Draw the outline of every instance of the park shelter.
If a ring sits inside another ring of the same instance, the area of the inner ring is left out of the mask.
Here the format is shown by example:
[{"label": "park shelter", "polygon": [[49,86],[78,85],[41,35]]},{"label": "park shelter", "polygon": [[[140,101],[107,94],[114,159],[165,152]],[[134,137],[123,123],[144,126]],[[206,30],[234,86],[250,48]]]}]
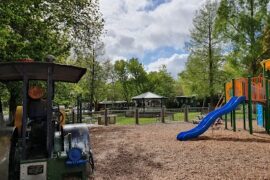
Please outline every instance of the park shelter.
[{"label": "park shelter", "polygon": [[144,93],[134,97],[132,97],[132,101],[134,101],[136,107],[143,108],[143,110],[151,108],[161,108],[165,105],[164,100],[167,99],[166,97],[155,94],[151,92],[147,92],[145,93]]},{"label": "park shelter", "polygon": [[186,106],[195,107],[202,107],[203,105],[203,99],[199,99],[196,95],[191,95],[193,96],[176,96],[176,98],[177,106],[181,108]]},{"label": "park shelter", "polygon": [[126,101],[107,101],[105,100],[98,103],[98,108],[99,110],[107,108],[117,110],[123,110],[128,109],[129,105],[130,104]]}]

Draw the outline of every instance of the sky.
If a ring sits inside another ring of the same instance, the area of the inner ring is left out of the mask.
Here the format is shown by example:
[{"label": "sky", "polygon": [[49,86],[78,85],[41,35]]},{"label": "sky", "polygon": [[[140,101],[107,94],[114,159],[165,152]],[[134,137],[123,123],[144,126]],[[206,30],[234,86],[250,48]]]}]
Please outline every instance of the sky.
[{"label": "sky", "polygon": [[189,41],[190,36],[189,33],[192,28],[192,20],[196,12],[204,2],[203,0],[100,0],[100,9],[104,19],[105,19],[105,33],[102,41],[105,43],[105,58],[110,59],[114,62],[120,59],[129,59],[133,57],[138,58],[148,72],[153,71],[157,71],[162,65],[166,65],[168,70],[175,79],[178,73],[184,70],[188,54],[185,48],[185,43]]}]

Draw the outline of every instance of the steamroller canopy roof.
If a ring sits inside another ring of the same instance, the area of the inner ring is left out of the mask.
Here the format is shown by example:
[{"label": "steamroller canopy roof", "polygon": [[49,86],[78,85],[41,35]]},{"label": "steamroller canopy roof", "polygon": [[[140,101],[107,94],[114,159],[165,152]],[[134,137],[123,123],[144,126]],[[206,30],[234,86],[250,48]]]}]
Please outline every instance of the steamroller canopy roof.
[{"label": "steamroller canopy roof", "polygon": [[77,83],[85,73],[87,69],[68,65],[62,65],[53,63],[41,62],[8,62],[6,63],[0,63],[0,81],[4,82],[7,81],[18,81],[23,80],[24,75],[26,75],[29,80],[47,80],[48,78],[48,67],[52,67],[53,71],[52,75],[52,79],[55,81],[69,82],[73,83]]}]

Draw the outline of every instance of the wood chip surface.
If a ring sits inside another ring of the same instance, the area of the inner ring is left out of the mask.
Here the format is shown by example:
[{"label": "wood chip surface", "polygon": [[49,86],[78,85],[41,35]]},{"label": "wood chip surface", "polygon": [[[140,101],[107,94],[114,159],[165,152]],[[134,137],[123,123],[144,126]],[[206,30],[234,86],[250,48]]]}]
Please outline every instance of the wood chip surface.
[{"label": "wood chip surface", "polygon": [[238,129],[235,133],[231,130],[225,130],[223,124],[219,127],[211,128],[205,133],[198,138],[191,141],[186,141],[182,142],[176,140],[176,135],[181,131],[189,130],[196,125],[188,123],[173,123],[132,126],[120,126],[112,125],[107,127],[103,126],[90,128],[91,137],[91,141],[96,167],[95,174],[89,179],[120,179],[124,180],[137,179],[270,179],[270,136],[266,134],[260,129],[255,126],[255,133],[251,135],[241,127],[240,121],[237,125]]}]

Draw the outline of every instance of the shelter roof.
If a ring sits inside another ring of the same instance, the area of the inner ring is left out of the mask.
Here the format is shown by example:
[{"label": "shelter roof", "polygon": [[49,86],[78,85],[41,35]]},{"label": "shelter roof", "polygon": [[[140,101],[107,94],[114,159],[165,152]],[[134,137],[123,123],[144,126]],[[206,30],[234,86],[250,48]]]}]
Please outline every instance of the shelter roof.
[{"label": "shelter roof", "polygon": [[144,93],[134,97],[132,97],[132,100],[147,99],[165,99],[166,97],[155,94],[151,92],[148,92]]},{"label": "shelter roof", "polygon": [[59,81],[66,82],[77,83],[86,72],[86,70],[87,69],[68,65],[62,65],[54,63],[44,62],[8,62],[6,63],[0,63],[0,81],[4,82],[11,81],[19,81],[24,79],[22,78],[26,75],[29,80],[47,80],[48,78],[48,68],[52,66],[53,72],[53,81]]}]

